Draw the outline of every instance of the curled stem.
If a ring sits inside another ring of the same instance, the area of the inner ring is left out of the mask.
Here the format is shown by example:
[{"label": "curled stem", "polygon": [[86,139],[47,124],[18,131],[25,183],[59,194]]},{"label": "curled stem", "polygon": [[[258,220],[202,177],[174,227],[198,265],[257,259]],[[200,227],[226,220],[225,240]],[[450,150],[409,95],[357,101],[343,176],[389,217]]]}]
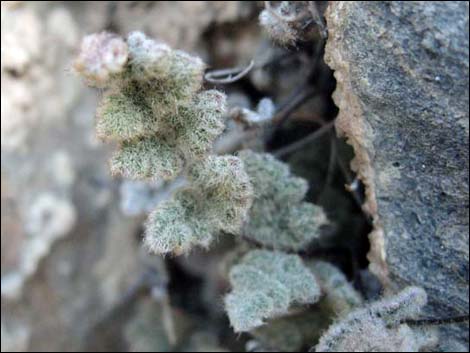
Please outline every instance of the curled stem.
[{"label": "curled stem", "polygon": [[216,84],[227,84],[235,82],[239,80],[248,74],[253,68],[255,63],[254,60],[251,60],[248,66],[244,68],[239,67],[235,68],[222,69],[218,70],[213,70],[206,73],[204,77],[206,81]]}]

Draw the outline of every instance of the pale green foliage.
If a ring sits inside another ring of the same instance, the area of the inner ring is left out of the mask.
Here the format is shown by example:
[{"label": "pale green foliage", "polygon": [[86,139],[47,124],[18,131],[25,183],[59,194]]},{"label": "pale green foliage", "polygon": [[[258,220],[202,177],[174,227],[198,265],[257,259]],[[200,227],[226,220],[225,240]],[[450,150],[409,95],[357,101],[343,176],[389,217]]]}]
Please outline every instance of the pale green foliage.
[{"label": "pale green foliage", "polygon": [[316,342],[332,321],[339,315],[345,315],[353,309],[362,304],[362,299],[360,295],[348,281],[344,274],[336,267],[329,263],[322,261],[315,261],[306,264],[313,272],[321,288],[322,294],[322,298],[313,306],[306,308],[302,311],[299,310],[296,314],[271,320],[265,325],[250,332],[264,347],[272,348],[283,351],[299,351],[306,346],[311,346],[312,342]]},{"label": "pale green foliage", "polygon": [[206,220],[200,217],[203,203],[198,193],[191,189],[184,189],[178,191],[172,198],[164,202],[151,213],[146,223],[146,228],[144,242],[148,249],[155,253],[164,254],[171,253],[178,255],[186,253],[195,246],[208,247],[213,238],[212,232]]},{"label": "pale green foliage", "polygon": [[127,178],[136,179],[171,180],[181,173],[184,161],[180,153],[172,145],[167,143],[164,139],[159,139],[155,137],[151,137],[133,141],[126,141],[122,143],[119,149],[114,155],[110,163],[110,168],[113,175],[121,175]]},{"label": "pale green foliage", "polygon": [[301,250],[319,235],[320,227],[327,222],[326,217],[320,207],[302,201],[307,191],[308,185],[304,179],[292,176],[287,165],[275,159],[271,154],[259,154],[249,151],[243,151],[238,155],[243,161],[246,171],[250,178],[255,193],[255,197],[249,220],[245,228],[245,236],[258,242],[263,245],[277,249]]},{"label": "pale green foliage", "polygon": [[[188,113],[192,114],[194,109],[199,110],[206,107],[211,108],[210,103],[203,99],[195,99],[195,96],[202,86],[203,76],[205,65],[200,58],[189,55],[181,51],[171,49],[168,45],[146,37],[142,32],[131,32],[127,39],[129,50],[129,70],[123,78],[123,82],[129,81],[140,87],[143,93],[144,102],[153,113],[159,125],[166,125],[166,131],[171,130],[179,125],[183,126],[188,120]],[[225,103],[223,99],[219,101],[219,108],[223,113]],[[181,110],[187,111],[182,114]]]},{"label": "pale green foliage", "polygon": [[80,54],[74,64],[76,71],[84,77],[89,84],[110,88],[104,95],[97,113],[96,131],[99,137],[104,140],[120,141],[120,148],[111,162],[111,170],[128,178],[139,179],[173,179],[180,174],[184,166],[205,158],[211,151],[214,140],[224,131],[225,94],[214,90],[200,92],[205,65],[200,59],[170,48],[165,44],[148,38],[141,32],[131,32],[126,41],[115,35],[104,32],[85,37]]},{"label": "pale green foliage", "polygon": [[145,242],[148,248],[153,252],[161,254],[171,253],[176,254],[186,253],[195,246],[207,247],[219,232],[238,233],[245,219],[252,201],[252,188],[241,162],[237,157],[229,156],[210,156],[200,163],[193,165],[188,174],[188,178],[192,187],[177,192],[172,199],[165,202],[151,213],[146,225]]},{"label": "pale green foliage", "polygon": [[212,224],[215,229],[229,233],[239,233],[244,221],[247,219],[249,210],[252,204],[253,196],[253,191],[249,177],[244,170],[242,161],[238,157],[230,156],[219,157],[215,156],[209,156],[203,163],[195,165],[190,171],[189,178],[193,185],[204,193],[205,204],[204,207],[205,211],[204,217],[208,223]]},{"label": "pale green foliage", "polygon": [[436,343],[436,338],[431,331],[426,331],[412,328],[400,321],[416,317],[427,303],[427,297],[425,291],[418,287],[408,287],[396,295],[389,297],[352,311],[341,320],[330,327],[321,338],[315,350],[319,352],[347,352],[356,351],[375,352],[379,351],[416,352],[425,348],[429,348]]},{"label": "pale green foliage", "polygon": [[309,265],[309,266],[315,275],[325,295],[322,299],[322,305],[328,308],[332,312],[337,315],[347,314],[352,309],[361,305],[363,301],[360,295],[349,282],[346,277],[338,268],[331,264],[323,261],[316,261]]},{"label": "pale green foliage", "polygon": [[[141,117],[147,113],[151,119],[151,112],[145,112],[141,114],[142,110],[135,110],[133,115],[129,114],[123,119],[132,119],[138,123],[121,124],[121,126],[133,126],[144,134],[154,131],[154,136],[147,137],[124,142],[111,163],[111,170],[128,178],[140,179],[145,178],[162,179],[166,180],[173,179],[181,173],[184,161],[196,161],[205,157],[211,150],[214,139],[223,131],[224,126],[222,115],[224,109],[225,97],[222,93],[213,90],[198,93],[191,104],[180,108],[179,115],[165,117],[157,120],[158,124],[150,125],[148,119],[142,123]],[[119,123],[119,119],[125,112],[129,112],[130,108],[120,114],[113,111],[105,120],[103,115],[101,120],[114,121],[114,127]]]},{"label": "pale green foliage", "polygon": [[154,252],[164,254],[171,253],[176,254],[185,253],[195,246],[207,247],[219,232],[236,233],[240,231],[252,202],[252,188],[248,177],[239,158],[231,156],[221,157],[211,156],[213,142],[224,130],[225,95],[215,90],[200,91],[205,67],[204,63],[197,57],[172,49],[167,45],[148,38],[141,32],[131,32],[125,42],[117,36],[109,33],[100,33],[86,37],[80,54],[75,63],[75,68],[89,83],[110,88],[104,95],[97,113],[96,131],[100,138],[119,142],[119,148],[111,160],[110,167],[112,173],[133,179],[172,180],[186,170],[190,186],[178,192],[150,215],[146,228],[145,242],[148,248]]},{"label": "pale green foliage", "polygon": [[104,140],[110,140],[121,141],[130,140],[137,137],[148,135],[154,132],[156,125],[151,113],[147,106],[140,99],[136,99],[136,96],[131,97],[118,90],[112,90],[105,93],[97,111],[96,130],[97,136]]},{"label": "pale green foliage", "polygon": [[303,263],[300,257],[279,252],[264,250],[253,250],[246,254],[238,264],[232,267],[230,274],[230,280],[233,290],[225,297],[225,304],[231,324],[236,332],[249,331],[264,324],[264,320],[285,314],[288,312],[290,306],[295,303],[300,304],[315,303],[320,298],[320,289],[314,276]]},{"label": "pale green foliage", "polygon": [[127,42],[129,49],[129,57],[131,64],[132,75],[135,79],[146,82],[151,81],[166,91],[173,90],[180,99],[185,96],[191,98],[201,87],[205,65],[200,58],[191,56],[184,52],[178,50],[174,50],[164,43],[150,39],[140,32],[133,32],[128,35]]},{"label": "pale green foliage", "polygon": [[201,159],[211,151],[214,140],[223,132],[224,128],[223,114],[226,108],[225,103],[226,99],[225,95],[218,91],[214,90],[207,90],[198,94],[195,98],[193,104],[188,107],[182,107],[179,111],[179,116],[181,119],[178,123],[170,127],[178,130],[178,134],[176,137],[176,141],[184,156],[189,160]]},{"label": "pale green foliage", "polygon": [[[307,190],[307,184],[303,179],[292,177],[287,166],[268,155],[259,155],[249,152],[242,153],[243,165],[237,157],[218,158],[209,156],[214,141],[224,128],[225,95],[215,90],[199,92],[202,83],[204,64],[200,59],[172,49],[165,44],[148,38],[141,32],[132,32],[126,42],[114,35],[102,33],[87,37],[82,49],[89,51],[79,55],[74,68],[88,80],[109,88],[100,105],[96,124],[98,136],[105,140],[119,141],[119,149],[110,162],[111,173],[134,179],[173,180],[187,167],[191,188],[182,191],[152,214],[147,225],[146,244],[154,251],[160,253],[185,253],[194,245],[207,246],[218,232],[239,233],[252,202],[252,183],[256,192],[256,202],[245,230],[248,236],[265,245],[281,249],[301,249],[317,236],[319,227],[326,221],[321,209],[309,203],[301,202]],[[248,172],[248,177],[244,171],[244,165]]]},{"label": "pale green foliage", "polygon": [[[213,143],[216,137],[221,134],[224,128],[223,115],[225,108],[225,96],[217,91],[212,90],[198,93],[190,103],[180,106],[178,114],[156,117],[151,110],[145,108],[145,103],[135,104],[130,100],[119,111],[117,106],[104,106],[99,111],[103,113],[98,121],[98,131],[105,132],[104,126],[113,127],[106,130],[108,138],[118,135],[125,140],[124,136],[131,140],[122,146],[140,145],[147,140],[154,140],[143,147],[137,147],[141,153],[147,153],[138,159],[130,158],[122,162],[116,167],[112,161],[112,169],[117,170],[127,177],[139,179],[146,176],[148,170],[139,170],[143,167],[152,168],[155,173],[152,178],[172,179],[181,172],[181,159],[190,163],[204,158],[211,151]],[[172,166],[176,167],[170,171],[166,169],[159,172],[156,168],[162,166]],[[143,160],[152,160],[151,167],[146,164],[139,163]],[[120,100],[120,96],[111,96],[115,103]],[[117,154],[124,154],[124,159],[129,155],[124,150]],[[121,123],[127,118],[127,122]],[[144,136],[138,140],[139,136]]]}]

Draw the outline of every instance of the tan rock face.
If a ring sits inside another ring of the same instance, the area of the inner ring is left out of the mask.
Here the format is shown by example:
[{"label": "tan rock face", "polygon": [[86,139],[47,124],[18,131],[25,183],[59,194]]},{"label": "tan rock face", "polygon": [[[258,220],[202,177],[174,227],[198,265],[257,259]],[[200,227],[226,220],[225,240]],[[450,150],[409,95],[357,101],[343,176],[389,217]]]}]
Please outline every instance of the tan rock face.
[{"label": "tan rock face", "polygon": [[371,244],[371,250],[369,254],[369,258],[373,272],[379,277],[384,284],[388,283],[388,271],[386,261],[383,230],[377,210],[377,204],[374,179],[375,173],[372,163],[375,148],[368,137],[372,135],[370,126],[365,118],[362,102],[355,92],[351,78],[350,67],[351,63],[341,45],[345,17],[341,17],[343,11],[347,11],[347,4],[339,2],[333,4],[328,8],[329,34],[325,56],[325,60],[335,71],[335,77],[337,81],[337,88],[333,95],[334,100],[339,109],[339,113],[336,119],[336,126],[339,136],[346,138],[348,143],[354,148],[355,157],[351,164],[351,168],[357,173],[358,177],[364,184],[366,188],[366,202],[363,206],[364,210],[373,217],[374,225],[374,230],[369,236]]},{"label": "tan rock face", "polygon": [[124,1],[116,3],[115,18],[123,33],[139,30],[144,32],[151,37],[158,38],[176,48],[193,51],[201,41],[204,31],[213,23],[231,23],[249,16],[256,5],[250,2],[202,1],[178,1],[166,2]]},{"label": "tan rock face", "polygon": [[[335,72],[338,87],[333,97],[340,110],[337,122],[337,129],[355,149],[356,157],[351,165],[366,186],[367,201],[363,208],[373,216],[375,228],[370,235],[371,249],[369,256],[372,269],[387,286],[403,286],[407,284],[418,284],[427,290],[431,299],[429,313],[434,316],[444,316],[468,313],[468,250],[469,229],[468,216],[468,172],[469,168],[468,129],[462,122],[468,120],[469,93],[468,86],[469,67],[468,62],[468,3],[346,2],[330,2],[326,15],[330,35],[326,48],[326,61]],[[449,327],[448,342],[468,344],[468,330],[461,326]]]},{"label": "tan rock face", "polygon": [[[106,151],[102,146],[90,141],[93,125],[94,98],[69,71],[70,65],[84,30],[80,25],[90,18],[87,13],[100,11],[84,6],[78,14],[64,4],[43,4],[19,3],[14,6],[5,6],[2,2],[1,119],[1,259],[2,351],[81,349],[80,339],[96,319],[112,307],[132,280],[137,270],[135,252],[138,245],[131,236],[137,227],[137,220],[121,217],[110,189],[114,183],[106,168]],[[87,31],[99,29],[90,24]],[[104,274],[100,272],[101,267],[109,270]]]}]

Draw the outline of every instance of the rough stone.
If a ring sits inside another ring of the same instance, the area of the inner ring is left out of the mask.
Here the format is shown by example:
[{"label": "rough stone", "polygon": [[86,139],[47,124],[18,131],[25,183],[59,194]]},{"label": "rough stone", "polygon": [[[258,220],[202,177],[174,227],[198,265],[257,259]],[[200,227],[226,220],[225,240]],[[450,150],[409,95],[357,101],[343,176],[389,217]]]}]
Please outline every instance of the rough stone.
[{"label": "rough stone", "polygon": [[1,259],[2,351],[55,350],[80,350],[85,333],[116,304],[141,271],[136,254],[140,244],[133,237],[139,226],[139,219],[124,218],[118,207],[116,182],[111,177],[105,164],[110,152],[90,138],[93,134],[93,119],[96,102],[95,93],[84,87],[70,72],[71,59],[85,31],[95,31],[102,28],[105,17],[101,12],[101,25],[82,25],[100,13],[99,9],[83,4],[78,12],[77,4],[41,4],[23,2],[13,6],[4,7],[2,2],[1,120]]},{"label": "rough stone", "polygon": [[116,6],[113,10],[113,18],[122,33],[138,30],[144,32],[151,37],[158,38],[171,46],[190,51],[196,49],[202,38],[204,33],[211,24],[218,23],[230,23],[250,16],[255,6],[250,2],[200,1],[175,1],[169,2],[123,1],[109,6]]},{"label": "rough stone", "polygon": [[[389,288],[415,284],[424,287],[430,296],[428,315],[434,317],[446,317],[450,315],[468,315],[469,307],[469,117],[469,2],[338,2],[330,2],[326,13],[329,35],[326,51],[326,61],[334,71],[338,86],[333,98],[340,109],[336,127],[355,149],[356,157],[352,165],[366,186],[367,201],[364,207],[374,218],[375,229],[370,236],[371,248],[369,256],[373,270]],[[468,324],[447,326],[440,349],[447,350],[453,344],[468,346]]]}]

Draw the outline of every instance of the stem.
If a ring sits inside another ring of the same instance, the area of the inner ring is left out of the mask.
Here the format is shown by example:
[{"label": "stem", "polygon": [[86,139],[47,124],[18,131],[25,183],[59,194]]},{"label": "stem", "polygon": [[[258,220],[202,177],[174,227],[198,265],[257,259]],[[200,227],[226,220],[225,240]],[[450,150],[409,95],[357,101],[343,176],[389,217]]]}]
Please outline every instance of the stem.
[{"label": "stem", "polygon": [[218,70],[214,70],[206,73],[204,77],[206,81],[216,84],[227,84],[235,82],[239,80],[245,76],[251,71],[254,66],[254,60],[252,60],[247,67],[243,68],[231,68]]},{"label": "stem", "polygon": [[433,318],[413,319],[403,320],[402,323],[405,323],[409,325],[416,326],[440,325],[453,324],[457,324],[462,323],[469,322],[469,315],[467,314],[468,315],[457,316],[442,318]]},{"label": "stem", "polygon": [[320,128],[311,134],[287,146],[277,150],[273,154],[277,157],[281,157],[291,153],[292,152],[299,149],[312,142],[330,130],[334,125],[334,121],[331,121]]}]

